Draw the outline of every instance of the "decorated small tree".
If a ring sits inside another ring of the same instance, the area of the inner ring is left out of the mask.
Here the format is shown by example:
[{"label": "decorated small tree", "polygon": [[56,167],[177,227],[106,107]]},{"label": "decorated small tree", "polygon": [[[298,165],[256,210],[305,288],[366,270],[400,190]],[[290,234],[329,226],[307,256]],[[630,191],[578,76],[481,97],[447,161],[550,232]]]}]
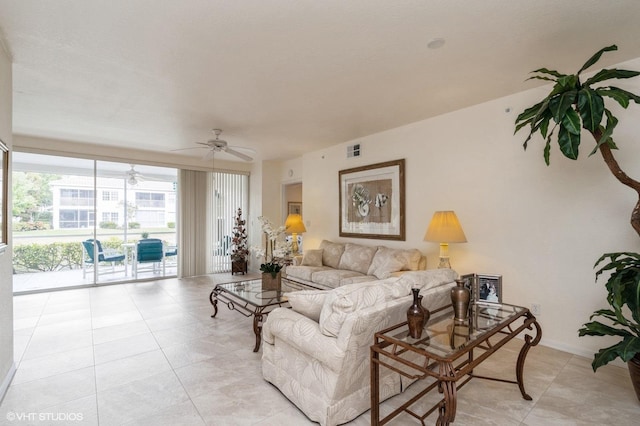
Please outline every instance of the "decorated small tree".
[{"label": "decorated small tree", "polygon": [[[640,181],[632,178],[621,169],[614,155],[618,148],[613,139],[613,133],[619,121],[607,107],[605,101],[614,101],[625,110],[631,102],[640,104],[640,96],[604,82],[613,79],[629,79],[640,75],[640,71],[616,69],[602,69],[589,78],[583,79],[581,73],[596,63],[605,52],[617,50],[617,46],[611,45],[596,52],[580,69],[576,74],[565,74],[546,68],[535,70],[531,78],[554,82],[552,90],[543,100],[522,112],[516,119],[516,132],[524,127],[529,133],[524,143],[524,149],[534,134],[539,133],[545,141],[543,153],[545,162],[549,165],[552,142],[556,139],[562,155],[573,160],[577,160],[582,134],[590,134],[595,144],[590,155],[599,152],[610,171],[619,182],[635,191],[639,198],[632,212],[630,223],[640,237]],[[591,368],[595,370],[619,357],[628,364],[637,397],[640,401],[640,254],[631,252],[605,253],[595,264],[601,268],[596,272],[596,280],[601,274],[610,275],[606,284],[608,307],[594,312],[590,320],[579,331],[579,336],[613,336],[619,339],[616,343],[600,350],[594,356]],[[605,322],[595,321],[594,318],[604,319]],[[553,136],[557,129],[557,137]]]},{"label": "decorated small tree", "polygon": [[249,252],[247,242],[246,220],[242,219],[242,209],[238,207],[233,230],[231,244],[232,273],[238,272],[247,273],[247,258]]}]

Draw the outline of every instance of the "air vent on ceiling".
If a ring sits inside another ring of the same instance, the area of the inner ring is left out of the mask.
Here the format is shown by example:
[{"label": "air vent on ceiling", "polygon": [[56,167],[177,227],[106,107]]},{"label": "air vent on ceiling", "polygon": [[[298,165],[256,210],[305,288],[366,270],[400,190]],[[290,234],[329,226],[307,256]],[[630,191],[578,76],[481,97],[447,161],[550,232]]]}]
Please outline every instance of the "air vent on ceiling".
[{"label": "air vent on ceiling", "polygon": [[360,144],[355,144],[347,147],[347,158],[358,157],[359,157],[361,153],[360,148]]}]

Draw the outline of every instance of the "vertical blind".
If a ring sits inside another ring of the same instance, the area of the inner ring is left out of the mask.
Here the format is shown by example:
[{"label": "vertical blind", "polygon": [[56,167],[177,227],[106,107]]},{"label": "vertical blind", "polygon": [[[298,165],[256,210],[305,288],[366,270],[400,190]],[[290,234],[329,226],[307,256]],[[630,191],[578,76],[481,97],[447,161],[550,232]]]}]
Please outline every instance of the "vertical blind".
[{"label": "vertical blind", "polygon": [[214,172],[209,174],[210,178],[209,184],[211,189],[210,198],[210,209],[212,213],[209,217],[211,234],[210,239],[212,243],[213,253],[210,273],[231,272],[231,261],[230,256],[232,234],[238,207],[242,209],[242,215],[244,220],[248,219],[249,175],[226,172]]}]

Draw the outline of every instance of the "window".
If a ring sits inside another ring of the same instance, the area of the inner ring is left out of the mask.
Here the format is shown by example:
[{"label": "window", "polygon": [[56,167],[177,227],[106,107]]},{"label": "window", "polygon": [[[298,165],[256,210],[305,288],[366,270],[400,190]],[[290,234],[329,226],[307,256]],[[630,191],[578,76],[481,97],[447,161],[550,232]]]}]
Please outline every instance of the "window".
[{"label": "window", "polygon": [[102,200],[105,201],[118,201],[118,192],[116,191],[103,191],[102,194]]},{"label": "window", "polygon": [[105,222],[111,222],[118,223],[119,217],[119,216],[118,212],[103,212],[102,215],[102,221]]},{"label": "window", "polygon": [[59,215],[59,224],[60,228],[86,228],[93,227],[95,219],[95,215],[93,211],[83,210],[61,209]]},{"label": "window", "polygon": [[147,210],[145,211],[137,211],[136,213],[135,220],[140,223],[141,226],[146,227],[162,227],[166,226],[165,212],[157,210]]},{"label": "window", "polygon": [[165,208],[165,194],[161,193],[154,193],[136,192],[136,206],[144,208]]},{"label": "window", "polygon": [[94,203],[94,191],[92,190],[71,189],[67,188],[61,188],[60,191],[60,204],[66,206],[88,206],[92,207]]}]

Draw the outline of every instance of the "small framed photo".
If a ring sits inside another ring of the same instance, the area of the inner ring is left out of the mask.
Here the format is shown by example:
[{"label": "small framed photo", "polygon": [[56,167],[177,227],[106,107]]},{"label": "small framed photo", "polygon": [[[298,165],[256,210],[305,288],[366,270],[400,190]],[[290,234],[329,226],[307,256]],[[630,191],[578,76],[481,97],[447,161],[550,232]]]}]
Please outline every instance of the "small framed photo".
[{"label": "small framed photo", "polygon": [[289,202],[288,205],[288,214],[297,214],[302,215],[302,203],[300,202]]},{"label": "small framed photo", "polygon": [[470,273],[472,274],[467,274],[460,276],[460,279],[464,281],[465,282],[464,286],[470,291],[470,296],[471,300],[475,300],[475,296],[476,292],[475,285],[477,277],[478,276],[474,273]]},{"label": "small framed photo", "polygon": [[475,300],[485,302],[502,303],[502,275],[495,275],[477,274],[475,282]]}]

